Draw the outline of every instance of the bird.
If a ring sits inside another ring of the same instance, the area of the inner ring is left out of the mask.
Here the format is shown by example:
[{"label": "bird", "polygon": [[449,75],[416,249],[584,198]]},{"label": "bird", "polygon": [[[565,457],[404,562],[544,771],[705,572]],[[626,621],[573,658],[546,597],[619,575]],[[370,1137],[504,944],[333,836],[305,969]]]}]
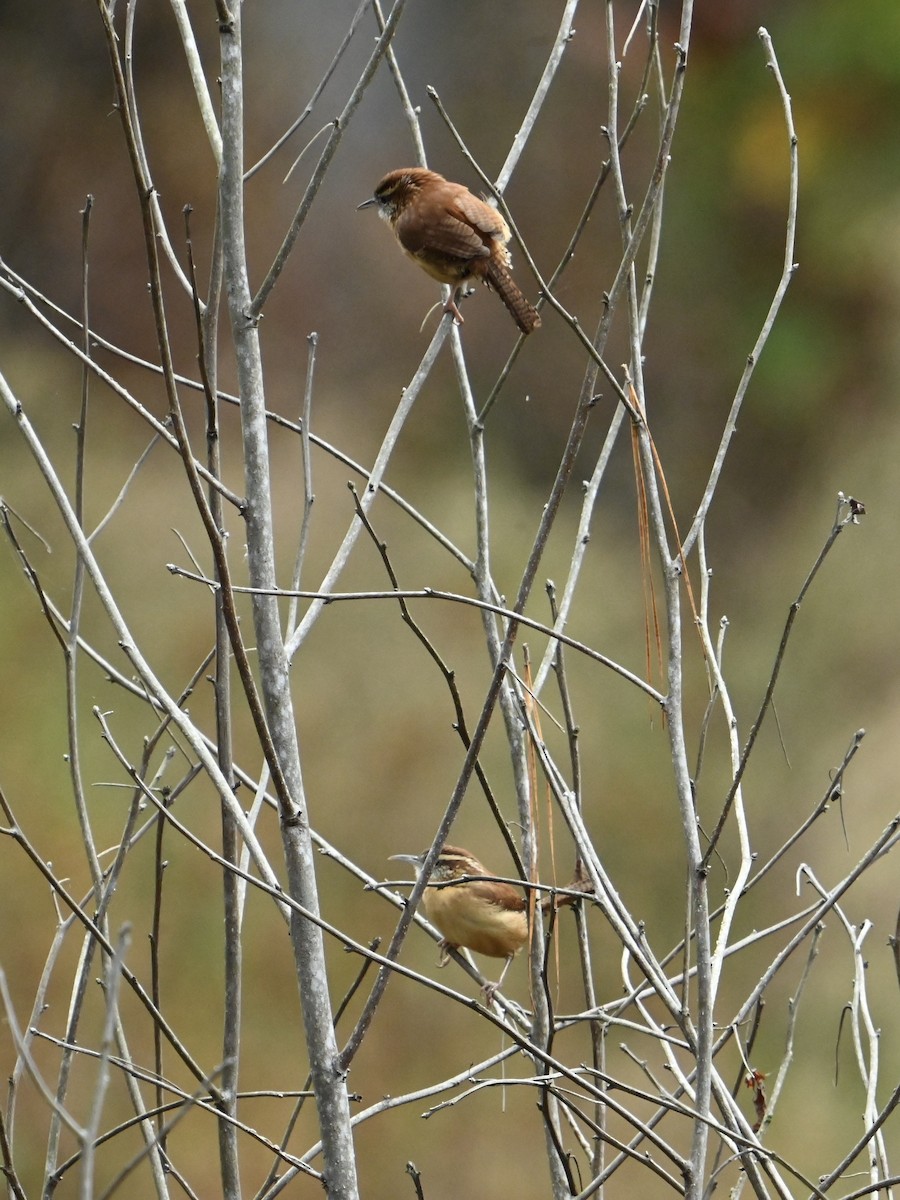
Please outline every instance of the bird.
[{"label": "bird", "polygon": [[[511,884],[496,880],[473,854],[461,848],[445,844],[438,857],[423,896],[424,912],[442,934],[440,966],[445,966],[449,960],[449,952],[461,946],[487,956],[506,960],[498,981],[484,987],[485,1002],[489,1004],[502,984],[512,960],[529,939],[528,905],[520,891]],[[418,855],[403,854],[393,855],[392,859],[411,863],[419,879],[428,850]],[[458,878],[467,881],[453,885]]]},{"label": "bird", "polygon": [[373,196],[359,205],[358,210],[376,205],[379,215],[390,224],[403,251],[434,279],[455,289],[444,308],[461,324],[463,320],[456,303],[456,292],[468,279],[479,279],[500,296],[521,332],[527,335],[542,324],[540,316],[512,279],[510,255],[507,249],[510,233],[507,223],[498,210],[475,195],[463,185],[449,181],[440,174],[419,167],[406,167],[389,171],[376,186]]}]

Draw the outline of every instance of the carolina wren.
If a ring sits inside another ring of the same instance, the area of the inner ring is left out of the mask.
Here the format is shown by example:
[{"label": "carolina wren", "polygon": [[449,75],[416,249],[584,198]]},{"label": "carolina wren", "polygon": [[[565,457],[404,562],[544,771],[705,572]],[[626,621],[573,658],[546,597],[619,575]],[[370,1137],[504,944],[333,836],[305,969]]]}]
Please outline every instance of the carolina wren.
[{"label": "carolina wren", "polygon": [[[488,1003],[502,983],[513,957],[528,942],[529,930],[526,900],[514,886],[491,879],[472,879],[454,886],[452,880],[475,876],[490,876],[489,872],[473,854],[461,848],[445,845],[438,858],[423,896],[424,912],[442,934],[440,967],[449,961],[449,950],[462,946],[481,954],[506,960],[499,980],[485,988],[485,998]],[[395,854],[391,859],[411,862],[419,878],[427,851],[419,855]]]},{"label": "carolina wren", "polygon": [[380,216],[390,224],[404,252],[434,279],[453,286],[454,292],[445,307],[461,323],[463,319],[456,305],[456,290],[470,278],[478,279],[498,293],[524,335],[541,325],[539,313],[526,299],[511,277],[509,253],[506,246],[510,238],[509,227],[501,214],[462,185],[450,182],[437,173],[420,168],[401,168],[390,172],[379,182],[372,197],[357,207],[377,205]]}]

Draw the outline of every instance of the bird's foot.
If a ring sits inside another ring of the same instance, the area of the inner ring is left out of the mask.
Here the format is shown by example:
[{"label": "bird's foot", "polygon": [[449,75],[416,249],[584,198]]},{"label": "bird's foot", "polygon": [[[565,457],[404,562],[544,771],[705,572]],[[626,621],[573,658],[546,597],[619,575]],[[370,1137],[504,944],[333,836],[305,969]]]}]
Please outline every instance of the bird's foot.
[{"label": "bird's foot", "polygon": [[443,312],[452,314],[455,323],[458,325],[464,324],[464,319],[458,308],[454,297],[452,296],[443,307]]},{"label": "bird's foot", "polygon": [[499,982],[494,983],[486,983],[482,988],[482,992],[483,1002],[486,1007],[491,1007],[494,1001],[495,996],[499,988]]}]

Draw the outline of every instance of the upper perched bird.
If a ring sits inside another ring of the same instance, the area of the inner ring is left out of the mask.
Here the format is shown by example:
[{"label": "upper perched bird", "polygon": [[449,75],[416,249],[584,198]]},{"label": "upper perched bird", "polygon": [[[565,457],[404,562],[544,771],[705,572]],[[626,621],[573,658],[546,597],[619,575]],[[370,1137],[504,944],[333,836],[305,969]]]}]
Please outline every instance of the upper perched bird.
[{"label": "upper perched bird", "polygon": [[[510,257],[506,245],[510,238],[509,228],[501,213],[462,185],[450,182],[439,174],[422,168],[408,167],[391,171],[379,182],[372,197],[359,205],[360,209],[377,204],[380,217],[389,222],[404,252],[439,282],[452,285],[455,289],[471,278],[477,278],[498,293],[524,335],[541,325],[539,313],[525,298],[510,275]],[[454,292],[445,307],[459,322],[463,320],[456,305]]]}]

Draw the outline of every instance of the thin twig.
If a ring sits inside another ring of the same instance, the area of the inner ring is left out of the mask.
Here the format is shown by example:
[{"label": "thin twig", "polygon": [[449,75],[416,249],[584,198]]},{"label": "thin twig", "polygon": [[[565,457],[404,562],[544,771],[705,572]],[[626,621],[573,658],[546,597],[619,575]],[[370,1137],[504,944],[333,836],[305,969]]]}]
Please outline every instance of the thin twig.
[{"label": "thin twig", "polygon": [[367,63],[341,113],[334,121],[332,131],[317,163],[303,197],[273,262],[255,297],[247,304],[244,315],[249,322],[256,323],[270,294],[282,272],[344,133],[391,42],[405,7],[406,0],[395,0],[391,13]]},{"label": "thin twig", "polygon": [[794,125],[790,97],[785,86],[769,34],[762,26],[758,32],[766,51],[766,65],[775,78],[783,109],[789,147],[790,169],[789,193],[784,255],[782,273],[759,334],[748,358],[736,391],[711,471],[694,519],[683,543],[683,554],[688,557],[711,505],[751,379],[772,330],[791,281],[798,267],[794,259],[796,236],[799,183],[798,139]]},{"label": "thin twig", "polygon": [[304,109],[288,128],[253,166],[246,170],[244,177],[245,182],[249,181],[278,151],[293,135],[312,112],[318,100],[350,44],[359,23],[371,1],[372,0],[360,0],[358,7],[348,26],[348,29],[323,76],[313,91]]},{"label": "thin twig", "polygon": [[[235,586],[232,590],[237,594],[258,594],[279,597],[297,597],[327,604],[364,600],[431,599],[457,603],[485,610],[543,633],[568,646],[587,657],[607,667],[644,692],[659,705],[665,703],[662,695],[642,679],[601,653],[537,620],[500,605],[436,588],[404,589],[383,592],[373,591],[356,592],[294,591],[290,589]],[[167,569],[173,574],[190,581],[213,587],[217,586],[215,580],[167,563]]]},{"label": "thin twig", "polygon": [[857,525],[865,510],[864,506],[852,497],[846,497],[839,492],[836,516],[831,530],[789,610],[773,666],[760,707],[735,771],[718,820],[703,859],[703,868],[707,866],[718,842],[727,819],[766,714],[772,702],[776,685],[784,659],[792,628],[802,603],[814,580],[837,539],[848,525]]}]

